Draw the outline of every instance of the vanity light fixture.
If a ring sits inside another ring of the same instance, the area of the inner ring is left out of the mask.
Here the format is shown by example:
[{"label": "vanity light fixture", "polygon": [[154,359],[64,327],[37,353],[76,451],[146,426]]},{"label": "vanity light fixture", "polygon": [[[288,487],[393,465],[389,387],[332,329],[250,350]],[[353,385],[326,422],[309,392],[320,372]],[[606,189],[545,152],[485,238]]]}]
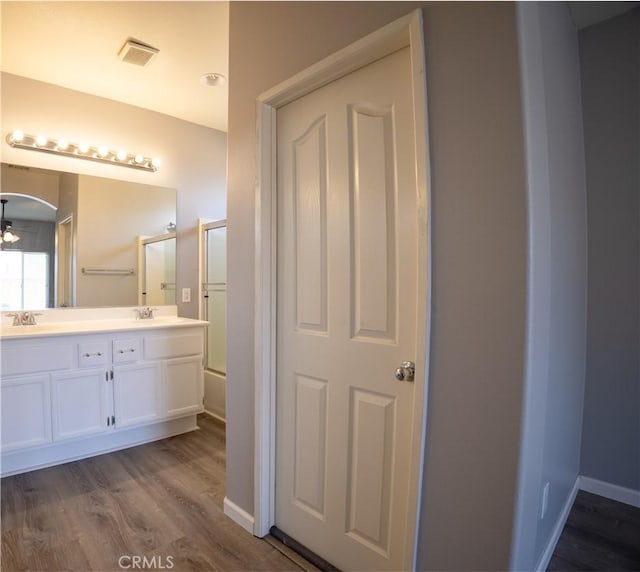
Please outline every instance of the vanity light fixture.
[{"label": "vanity light fixture", "polygon": [[65,138],[56,139],[48,138],[43,135],[30,135],[16,129],[6,136],[6,143],[15,148],[44,152],[62,156],[99,162],[153,172],[157,171],[160,165],[160,159],[147,157],[137,153],[129,153],[123,150],[115,151],[103,146],[94,146],[83,142],[74,143]]}]

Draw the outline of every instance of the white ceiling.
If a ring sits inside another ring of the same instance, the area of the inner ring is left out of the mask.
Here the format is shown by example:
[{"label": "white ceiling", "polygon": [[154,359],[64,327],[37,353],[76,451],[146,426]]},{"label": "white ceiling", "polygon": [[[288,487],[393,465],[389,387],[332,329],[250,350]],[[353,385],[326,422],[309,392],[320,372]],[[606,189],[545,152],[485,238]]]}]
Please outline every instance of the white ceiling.
[{"label": "white ceiling", "polygon": [[[0,1],[1,32],[1,70],[7,72],[142,107],[227,132],[228,86],[206,87],[199,82],[202,74],[216,72],[228,76],[228,35],[229,3],[221,1],[65,1]],[[640,2],[575,2],[569,4],[576,26],[582,28],[637,6]],[[118,56],[119,49],[129,37],[160,49],[159,53],[145,68],[122,62]]]},{"label": "white ceiling", "polygon": [[[228,77],[228,2],[214,1],[167,1],[153,2],[110,1],[37,2],[1,1],[1,71],[7,72],[149,109],[226,132],[227,128],[228,86],[206,87],[199,82],[204,73],[216,72]],[[118,56],[121,47],[130,37],[159,49],[159,53],[144,67],[122,62]]]}]

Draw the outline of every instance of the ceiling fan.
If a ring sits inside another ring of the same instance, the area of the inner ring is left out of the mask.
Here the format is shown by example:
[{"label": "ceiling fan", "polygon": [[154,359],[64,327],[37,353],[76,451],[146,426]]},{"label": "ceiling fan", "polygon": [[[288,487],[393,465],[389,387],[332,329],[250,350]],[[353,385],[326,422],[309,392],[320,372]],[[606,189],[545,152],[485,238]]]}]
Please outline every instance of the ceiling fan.
[{"label": "ceiling fan", "polygon": [[2,212],[0,220],[0,244],[9,243],[13,243],[17,242],[20,238],[12,229],[12,221],[5,219],[5,206],[9,201],[6,199],[0,199],[2,206]]}]

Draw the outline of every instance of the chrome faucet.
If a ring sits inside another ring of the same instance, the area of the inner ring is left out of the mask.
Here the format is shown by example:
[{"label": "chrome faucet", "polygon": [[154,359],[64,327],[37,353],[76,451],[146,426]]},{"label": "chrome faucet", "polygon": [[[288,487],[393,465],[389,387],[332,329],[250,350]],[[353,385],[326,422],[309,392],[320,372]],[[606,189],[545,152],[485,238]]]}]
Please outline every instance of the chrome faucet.
[{"label": "chrome faucet", "polygon": [[13,317],[13,321],[12,326],[38,325],[37,324],[35,316],[42,314],[28,311],[22,311],[20,312],[11,313],[5,314],[10,317]]},{"label": "chrome faucet", "polygon": [[155,309],[148,306],[145,307],[137,309],[138,315],[138,319],[153,319],[154,317],[153,312]]}]

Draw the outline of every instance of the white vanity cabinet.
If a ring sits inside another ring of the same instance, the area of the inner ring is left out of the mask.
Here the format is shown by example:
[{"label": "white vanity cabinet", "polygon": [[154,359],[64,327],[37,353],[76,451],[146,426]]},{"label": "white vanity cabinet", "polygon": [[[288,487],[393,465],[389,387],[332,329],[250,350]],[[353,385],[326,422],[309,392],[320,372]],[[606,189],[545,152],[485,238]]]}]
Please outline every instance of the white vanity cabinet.
[{"label": "white vanity cabinet", "polygon": [[202,360],[203,344],[203,338],[199,332],[193,331],[185,331],[171,336],[161,333],[153,336],[149,336],[144,339],[144,353],[145,359],[162,361],[163,393],[162,407],[162,417],[174,417],[203,411],[203,364]]},{"label": "white vanity cabinet", "polygon": [[48,373],[39,375],[27,375],[5,380],[0,384],[1,420],[1,432],[2,452],[42,445],[52,441],[50,393],[50,379]]},{"label": "white vanity cabinet", "polygon": [[173,417],[201,411],[203,410],[203,386],[192,381],[200,376],[199,372],[202,372],[202,362],[198,357],[192,356],[167,360],[164,369],[166,400],[164,414],[168,417]]},{"label": "white vanity cabinet", "polygon": [[[77,360],[68,371],[51,373],[52,432],[54,441],[77,438],[105,432],[109,429],[108,418],[111,408],[111,398],[107,370],[110,364],[108,341],[100,336],[91,336],[87,339],[69,340],[72,353],[77,354]],[[47,353],[47,345],[42,345],[40,351]]]},{"label": "white vanity cabinet", "polygon": [[162,398],[164,381],[162,375],[162,367],[160,362],[156,360],[145,360],[142,351],[143,340],[139,337],[115,338],[112,343],[113,361],[113,368],[110,374],[113,384],[114,414],[113,420],[116,427],[123,428],[140,424],[154,422],[163,418]]},{"label": "white vanity cabinet", "polygon": [[169,436],[197,428],[195,415],[203,411],[203,365],[204,331],[202,326],[172,328],[151,327],[134,331],[90,333],[83,335],[64,335],[2,340],[0,391],[2,414],[1,427],[2,475],[50,465]]},{"label": "white vanity cabinet", "polygon": [[122,428],[143,423],[155,422],[163,418],[162,396],[163,392],[162,384],[157,381],[162,379],[162,368],[159,362],[142,362],[133,364],[113,366],[114,413],[115,427]]},{"label": "white vanity cabinet", "polygon": [[74,370],[63,373],[56,373],[51,375],[52,430],[54,441],[87,436],[108,431],[110,424],[108,420],[111,408],[110,389],[107,382],[105,369],[90,369],[85,371]]},{"label": "white vanity cabinet", "polygon": [[74,365],[73,352],[69,344],[56,342],[44,344],[33,340],[26,340],[20,343],[3,342],[0,364],[0,395],[1,409],[0,432],[2,453],[48,444],[52,441],[51,402],[51,373],[70,369]]}]

